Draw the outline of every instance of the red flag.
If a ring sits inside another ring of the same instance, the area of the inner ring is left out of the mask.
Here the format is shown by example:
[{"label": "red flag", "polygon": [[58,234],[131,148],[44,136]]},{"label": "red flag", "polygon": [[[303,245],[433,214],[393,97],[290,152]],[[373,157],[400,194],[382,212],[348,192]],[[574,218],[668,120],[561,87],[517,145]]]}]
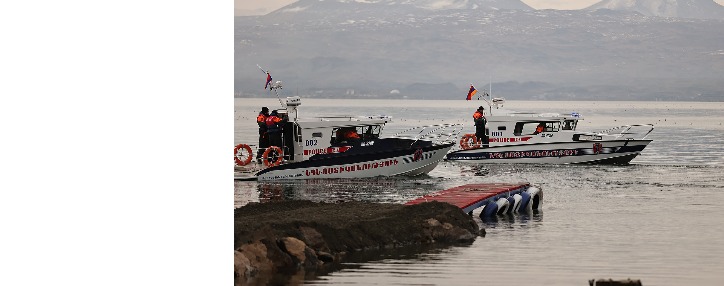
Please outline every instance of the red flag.
[{"label": "red flag", "polygon": [[271,88],[270,84],[272,80],[272,78],[269,72],[267,72],[267,76],[266,83],[264,89],[267,89],[265,88],[270,87],[270,90]]},{"label": "red flag", "polygon": [[471,100],[473,96],[477,93],[477,91],[473,86],[472,84],[469,91],[470,92],[468,92],[466,100]]}]

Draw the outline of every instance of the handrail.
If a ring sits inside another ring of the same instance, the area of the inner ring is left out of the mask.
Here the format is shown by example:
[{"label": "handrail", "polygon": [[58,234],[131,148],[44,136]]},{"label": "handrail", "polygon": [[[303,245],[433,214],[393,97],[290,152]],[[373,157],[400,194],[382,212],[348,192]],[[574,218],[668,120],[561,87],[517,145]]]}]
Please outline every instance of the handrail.
[{"label": "handrail", "polygon": [[[596,132],[597,134],[610,135],[615,136],[618,138],[625,136],[627,134],[643,134],[639,132],[629,133],[627,132],[630,130],[634,127],[648,127],[649,129],[641,138],[641,140],[646,138],[653,130],[654,128],[653,124],[635,124],[631,125],[626,125],[615,127],[598,132]],[[620,129],[622,130],[617,133],[618,134],[610,134],[613,132]]]},{"label": "handrail", "polygon": [[[413,145],[418,141],[424,139],[433,139],[433,144],[441,144],[447,142],[454,142],[457,140],[457,136],[462,132],[464,125],[459,123],[455,123],[453,124],[439,124],[413,127],[406,130],[404,130],[393,135],[391,137],[414,139]],[[416,134],[413,136],[406,136],[407,133]],[[446,130],[450,130],[450,132],[445,132]]]}]

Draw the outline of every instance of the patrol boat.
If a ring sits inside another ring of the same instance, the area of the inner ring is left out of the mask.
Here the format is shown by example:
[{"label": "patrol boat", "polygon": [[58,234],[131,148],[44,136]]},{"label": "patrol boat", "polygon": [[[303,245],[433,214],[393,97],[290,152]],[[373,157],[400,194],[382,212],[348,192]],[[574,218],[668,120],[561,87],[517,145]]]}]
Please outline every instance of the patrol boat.
[{"label": "patrol boat", "polygon": [[[445,124],[416,127],[403,131],[388,138],[379,138],[384,126],[393,119],[388,116],[345,116],[323,117],[303,119],[298,117],[298,108],[301,104],[301,99],[297,96],[286,98],[286,107],[278,112],[289,119],[283,126],[283,146],[267,148],[262,157],[264,164],[257,164],[261,169],[256,172],[254,177],[258,180],[340,178],[357,178],[400,175],[411,176],[425,174],[433,170],[455,144],[463,126],[459,124]],[[247,146],[241,148],[237,146],[235,150],[235,160],[238,166],[248,164],[252,159],[251,149]],[[341,131],[354,131],[359,138],[352,140],[340,137]],[[293,118],[289,118],[289,114],[294,114]]]},{"label": "patrol boat", "polygon": [[[597,132],[580,132],[575,130],[583,116],[577,113],[560,114],[556,113],[539,114],[507,112],[496,109],[496,116],[487,116],[486,133],[489,137],[489,147],[475,138],[474,134],[465,134],[460,141],[460,147],[446,155],[446,160],[476,163],[528,163],[551,164],[627,164],[644,150],[652,140],[645,139],[654,127],[650,124],[641,124],[620,126]],[[495,100],[492,105],[497,108]]]}]

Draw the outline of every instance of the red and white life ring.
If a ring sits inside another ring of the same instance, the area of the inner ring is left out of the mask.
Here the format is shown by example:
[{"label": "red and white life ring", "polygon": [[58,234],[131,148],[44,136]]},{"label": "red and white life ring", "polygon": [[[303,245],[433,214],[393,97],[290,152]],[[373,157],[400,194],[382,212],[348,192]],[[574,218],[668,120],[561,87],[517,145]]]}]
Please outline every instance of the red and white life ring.
[{"label": "red and white life ring", "polygon": [[479,147],[480,141],[476,138],[475,134],[466,134],[464,135],[463,135],[460,141],[460,146],[463,150],[467,150],[474,149]]},{"label": "red and white life ring", "polygon": [[252,151],[249,145],[245,144],[239,144],[235,146],[234,151],[234,160],[237,165],[242,166],[249,164],[251,162],[253,155],[252,156]]},{"label": "red and white life ring", "polygon": [[[283,159],[283,153],[282,149],[276,146],[270,146],[270,147],[266,149],[262,156],[263,160],[265,166],[270,167],[280,165]],[[273,149],[276,154],[276,160],[272,162],[269,161],[269,157]]]}]

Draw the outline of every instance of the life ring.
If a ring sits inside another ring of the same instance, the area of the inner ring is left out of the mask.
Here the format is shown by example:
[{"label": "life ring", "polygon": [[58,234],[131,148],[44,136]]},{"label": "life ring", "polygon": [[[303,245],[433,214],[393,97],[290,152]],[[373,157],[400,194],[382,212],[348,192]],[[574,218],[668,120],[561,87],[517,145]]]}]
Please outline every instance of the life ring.
[{"label": "life ring", "polygon": [[478,148],[480,142],[475,135],[476,134],[467,134],[463,135],[460,141],[460,145],[463,150],[468,150]]},{"label": "life ring", "polygon": [[250,163],[252,159],[252,151],[249,145],[245,144],[239,144],[235,146],[234,151],[234,160],[237,165],[242,166],[246,165]]},{"label": "life ring", "polygon": [[[270,167],[280,165],[283,159],[283,154],[282,149],[276,146],[269,146],[265,151],[262,156],[263,160],[265,166]],[[277,154],[276,160],[272,162],[269,161],[269,156],[273,149],[276,154]]]}]

